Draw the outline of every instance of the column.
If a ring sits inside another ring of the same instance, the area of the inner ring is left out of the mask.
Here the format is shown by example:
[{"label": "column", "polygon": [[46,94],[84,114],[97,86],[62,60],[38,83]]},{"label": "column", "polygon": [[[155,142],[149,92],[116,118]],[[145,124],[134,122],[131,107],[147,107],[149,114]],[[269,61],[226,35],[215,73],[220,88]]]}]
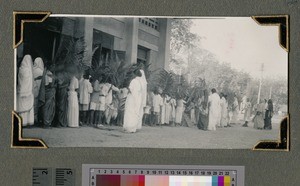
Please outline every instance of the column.
[{"label": "column", "polygon": [[83,36],[87,51],[85,56],[84,57],[84,58],[86,65],[90,66],[91,64],[92,51],[93,41],[93,34],[94,18],[92,17],[87,17],[83,18],[78,18],[76,19],[75,32],[74,34],[76,38],[81,38]]},{"label": "column", "polygon": [[159,67],[169,70],[169,64],[170,46],[170,38],[171,26],[170,19],[165,18],[163,19],[159,19],[159,28],[160,36],[159,40],[158,59],[158,63]]},{"label": "column", "polygon": [[138,37],[138,24],[139,26],[138,18],[126,18],[126,35],[125,33],[126,41],[126,54],[125,59],[127,63],[133,64],[137,62],[137,55]]},{"label": "column", "polygon": [[84,23],[84,39],[87,51],[85,57],[84,55],[84,60],[86,60],[86,65],[91,66],[92,59],[93,41],[93,34],[94,18],[92,17],[86,17]]}]

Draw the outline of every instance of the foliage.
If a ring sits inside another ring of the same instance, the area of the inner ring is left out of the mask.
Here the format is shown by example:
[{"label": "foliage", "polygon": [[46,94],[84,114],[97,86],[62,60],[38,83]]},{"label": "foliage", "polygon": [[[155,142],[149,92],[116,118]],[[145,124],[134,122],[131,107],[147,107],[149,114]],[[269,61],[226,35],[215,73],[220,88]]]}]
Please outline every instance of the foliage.
[{"label": "foliage", "polygon": [[151,78],[149,78],[148,85],[150,90],[153,91],[155,91],[159,86],[163,91],[165,93],[171,94],[170,93],[171,87],[172,87],[174,82],[174,78],[173,75],[164,69],[160,69],[155,72],[153,72]]},{"label": "foliage", "polygon": [[[220,61],[212,52],[201,48],[200,37],[190,32],[190,29],[192,25],[192,21],[188,19],[176,19],[172,20],[171,38],[170,65],[170,71],[176,75],[173,76],[182,76],[188,81],[183,85],[188,91],[189,99],[196,99],[200,96],[203,89],[209,89],[216,88],[218,94],[222,92],[227,95],[228,103],[232,105],[235,95],[240,103],[245,95],[249,99],[254,106],[257,102],[259,84],[259,80],[253,78],[247,73],[243,71],[239,71],[231,67],[229,63]],[[287,78],[273,78],[263,79],[263,83],[261,89],[261,99],[269,99],[270,89],[272,89],[272,96],[273,102],[282,105],[287,105]],[[205,85],[199,85],[199,80],[205,81]]]},{"label": "foliage", "polygon": [[162,89],[164,93],[176,98],[180,97],[184,98],[184,97],[188,96],[189,88],[188,84],[184,76],[182,75],[178,75],[174,73],[166,71],[165,69],[160,69],[152,73],[150,78],[148,81],[148,88],[150,91],[154,91],[160,88]]},{"label": "foliage", "polygon": [[120,60],[115,52],[115,57],[113,58],[107,59],[109,58],[103,59],[103,57],[101,57],[97,62],[95,57],[93,57],[92,66],[89,73],[93,78],[94,79],[100,79],[101,76],[101,82],[108,82],[113,84],[118,87],[122,87],[124,83],[127,78],[128,72],[130,68],[131,65],[126,63],[124,60]]},{"label": "foliage", "polygon": [[[287,78],[283,77],[278,77],[276,78],[264,78],[262,81],[261,94],[260,98],[262,99],[260,100],[269,99],[270,97],[270,91],[271,93],[271,100],[272,98],[274,104],[281,105],[287,105],[288,103],[288,92],[287,87],[288,89],[287,82]],[[250,84],[248,88],[248,93],[249,91],[251,96],[252,95],[254,100],[253,101],[255,104],[257,101],[258,90],[259,84],[259,80],[257,79]]]},{"label": "foliage", "polygon": [[192,44],[193,42],[194,41],[198,39],[198,37],[197,35],[190,32],[190,29],[192,25],[192,21],[189,19],[172,19],[171,24],[171,34],[172,36],[170,41],[171,45],[171,50],[173,50],[175,52],[180,52],[183,48],[188,46]]}]

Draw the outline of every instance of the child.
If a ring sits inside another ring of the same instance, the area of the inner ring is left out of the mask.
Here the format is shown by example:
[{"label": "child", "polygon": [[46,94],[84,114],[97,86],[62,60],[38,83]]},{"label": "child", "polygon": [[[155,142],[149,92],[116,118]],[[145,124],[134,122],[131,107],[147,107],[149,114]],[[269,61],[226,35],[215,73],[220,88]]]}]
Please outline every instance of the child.
[{"label": "child", "polygon": [[117,98],[115,94],[113,94],[112,99],[112,103],[108,105],[107,111],[108,113],[106,119],[107,124],[111,125],[112,124],[111,122],[112,120],[115,121],[117,117],[118,113],[118,103],[119,105]]},{"label": "child", "polygon": [[94,126],[99,123],[99,103],[100,87],[99,82],[97,79],[93,84],[93,91],[91,95],[90,109],[90,113],[89,124],[93,126]]},{"label": "child", "polygon": [[104,84],[101,78],[101,83],[99,85],[100,89],[99,96],[99,114],[97,119],[98,119],[97,127],[102,127],[104,122],[104,118],[106,107],[106,95],[108,94],[109,88],[105,83]]},{"label": "child", "polygon": [[118,104],[119,102],[118,106],[118,110],[117,123],[119,126],[122,126],[124,121],[124,113],[126,98],[128,93],[128,89],[126,88],[121,88],[119,92],[118,93],[118,101],[119,99]]},{"label": "child", "polygon": [[153,121],[154,125],[161,123],[160,122],[160,118],[161,108],[163,105],[163,99],[160,94],[162,93],[162,89],[160,88],[159,87],[155,93],[154,92],[153,101],[153,109],[154,123]]},{"label": "child", "polygon": [[110,120],[110,119],[108,120],[110,109],[111,108],[109,108],[112,103],[113,98],[112,93],[113,95],[113,91],[119,92],[119,89],[112,84],[111,85],[112,81],[111,83],[111,78],[108,78],[106,83],[105,84],[106,87],[108,87],[108,90],[106,94],[105,92],[105,104],[106,104],[105,108],[105,112],[106,124],[109,124]]},{"label": "child", "polygon": [[90,93],[94,92],[93,91],[93,88],[90,82],[89,81],[89,75],[84,75],[82,81],[80,81],[79,88],[79,98],[80,108],[80,112],[82,112],[82,120],[81,122],[85,125],[87,122],[87,114],[89,109],[90,97]]}]

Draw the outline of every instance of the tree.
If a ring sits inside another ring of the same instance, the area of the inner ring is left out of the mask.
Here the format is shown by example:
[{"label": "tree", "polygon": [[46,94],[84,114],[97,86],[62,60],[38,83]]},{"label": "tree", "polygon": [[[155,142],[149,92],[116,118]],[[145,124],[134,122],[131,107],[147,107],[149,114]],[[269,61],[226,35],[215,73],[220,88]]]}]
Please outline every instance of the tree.
[{"label": "tree", "polygon": [[176,18],[171,20],[171,29],[170,48],[171,52],[170,53],[170,59],[171,63],[173,62],[178,63],[177,58],[177,54],[183,52],[189,48],[193,47],[193,46],[197,45],[200,40],[199,36],[195,34],[190,32],[190,29],[193,23],[191,19],[176,19]]}]

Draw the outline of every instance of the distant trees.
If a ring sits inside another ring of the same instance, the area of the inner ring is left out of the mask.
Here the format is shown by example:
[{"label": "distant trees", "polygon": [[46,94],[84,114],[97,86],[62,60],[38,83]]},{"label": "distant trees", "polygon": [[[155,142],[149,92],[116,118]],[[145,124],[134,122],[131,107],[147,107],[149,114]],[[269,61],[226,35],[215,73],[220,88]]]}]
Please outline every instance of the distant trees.
[{"label": "distant trees", "polygon": [[[216,88],[219,92],[223,92],[228,95],[229,103],[232,103],[234,95],[236,95],[240,103],[245,95],[248,97],[253,104],[257,103],[258,90],[259,86],[259,79],[252,78],[249,73],[237,70],[232,68],[229,63],[219,61],[215,55],[211,52],[200,47],[201,38],[195,34],[190,32],[190,29],[193,23],[190,19],[173,19],[172,22],[171,36],[170,69],[173,73],[184,77],[186,85],[191,90],[195,87],[199,86],[199,80],[204,80],[206,89]],[[263,79],[263,83],[261,93],[261,99],[269,98],[270,90],[272,88],[272,98],[275,103],[280,104],[287,104],[287,78],[279,78],[273,79],[269,78],[267,79]]]}]

